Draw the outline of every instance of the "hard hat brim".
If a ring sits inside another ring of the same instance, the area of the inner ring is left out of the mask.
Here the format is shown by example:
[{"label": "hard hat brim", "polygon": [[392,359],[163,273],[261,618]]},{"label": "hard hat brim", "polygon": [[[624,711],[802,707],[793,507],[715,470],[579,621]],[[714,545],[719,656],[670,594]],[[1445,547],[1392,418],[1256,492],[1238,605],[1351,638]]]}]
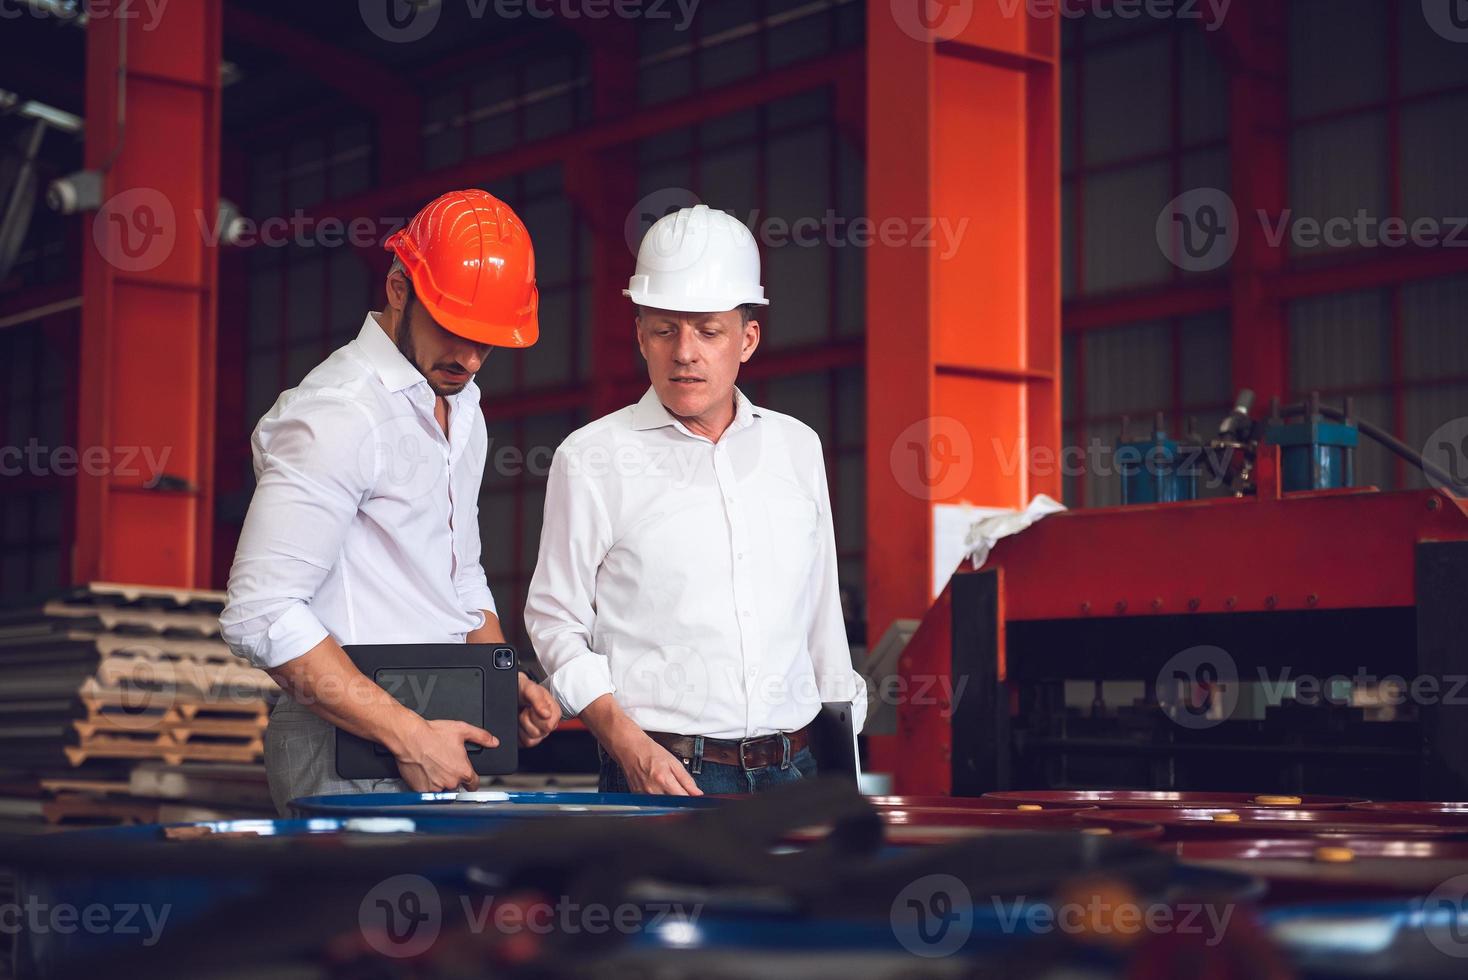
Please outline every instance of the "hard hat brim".
[{"label": "hard hat brim", "polygon": [[437,324],[449,332],[475,343],[507,348],[528,348],[538,341],[538,303],[521,312],[515,323],[489,323],[464,317],[442,308],[419,295],[418,300],[429,313]]},{"label": "hard hat brim", "polygon": [[679,312],[698,313],[710,313],[731,311],[745,305],[768,306],[770,301],[765,298],[746,298],[738,296],[710,297],[694,297],[659,294],[642,290],[627,288],[621,293],[640,306]]}]

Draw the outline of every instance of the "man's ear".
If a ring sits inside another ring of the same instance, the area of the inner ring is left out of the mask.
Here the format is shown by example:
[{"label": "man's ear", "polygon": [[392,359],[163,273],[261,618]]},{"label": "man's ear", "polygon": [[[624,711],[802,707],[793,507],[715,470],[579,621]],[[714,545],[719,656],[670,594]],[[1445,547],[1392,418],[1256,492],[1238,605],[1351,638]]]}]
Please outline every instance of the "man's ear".
[{"label": "man's ear", "polygon": [[741,363],[747,362],[758,346],[761,336],[760,323],[752,318],[745,326],[744,335],[744,343],[740,359]]},{"label": "man's ear", "polygon": [[405,305],[409,290],[408,279],[400,272],[394,272],[386,279],[386,293],[389,306],[401,314]]}]

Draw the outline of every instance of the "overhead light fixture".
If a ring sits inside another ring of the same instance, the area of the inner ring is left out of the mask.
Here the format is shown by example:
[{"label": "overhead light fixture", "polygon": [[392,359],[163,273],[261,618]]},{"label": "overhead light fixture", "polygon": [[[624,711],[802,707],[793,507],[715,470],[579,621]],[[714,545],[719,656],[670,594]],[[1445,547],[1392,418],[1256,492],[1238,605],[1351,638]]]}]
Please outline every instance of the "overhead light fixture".
[{"label": "overhead light fixture", "polygon": [[44,121],[53,129],[73,133],[81,132],[83,124],[83,118],[47,104],[33,100],[23,100],[19,94],[11,91],[0,89],[0,114],[17,114],[26,118]]}]

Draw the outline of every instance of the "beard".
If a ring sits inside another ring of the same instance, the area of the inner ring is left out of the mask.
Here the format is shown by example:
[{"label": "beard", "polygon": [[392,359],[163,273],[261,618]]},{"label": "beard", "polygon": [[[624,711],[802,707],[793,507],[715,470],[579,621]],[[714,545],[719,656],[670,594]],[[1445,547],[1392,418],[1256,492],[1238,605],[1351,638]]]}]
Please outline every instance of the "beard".
[{"label": "beard", "polygon": [[[418,358],[412,330],[412,313],[416,302],[411,292],[405,303],[399,327],[396,345],[399,351],[419,372],[425,379],[436,396],[446,397],[458,394],[466,387],[469,379],[455,383],[441,383],[434,380],[430,373],[432,366],[425,367]],[[453,367],[447,363],[444,367]]]}]

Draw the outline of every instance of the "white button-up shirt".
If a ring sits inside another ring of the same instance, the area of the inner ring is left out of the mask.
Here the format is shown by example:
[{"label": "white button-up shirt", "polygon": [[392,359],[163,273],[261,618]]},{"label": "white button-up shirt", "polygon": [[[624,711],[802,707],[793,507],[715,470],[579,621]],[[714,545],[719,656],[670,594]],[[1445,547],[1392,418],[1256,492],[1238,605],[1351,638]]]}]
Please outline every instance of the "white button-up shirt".
[{"label": "white button-up shirt", "polygon": [[425,378],[399,351],[372,313],[356,339],[331,354],[296,387],[283,393],[252,433],[252,452],[257,484],[242,530],[228,585],[228,603],[221,617],[222,637],[236,654],[263,668],[275,667],[304,654],[329,634],[341,643],[461,642],[495,607],[481,564],[477,501],[488,449],[478,387],[471,381],[449,401],[448,437],[434,418],[435,397]]},{"label": "white button-up shirt", "polygon": [[865,717],[865,686],[852,664],[841,612],[833,524],[820,439],[808,426],[788,416],[753,406],[736,390],[736,418],[717,443],[692,432],[670,414],[650,388],[641,401],[586,426],[569,436],[554,455],[548,483],[538,564],[527,594],[526,627],[552,688],[571,714],[608,692],[643,730],[734,739],[799,729],[815,717],[821,702],[854,701],[857,724]]}]

